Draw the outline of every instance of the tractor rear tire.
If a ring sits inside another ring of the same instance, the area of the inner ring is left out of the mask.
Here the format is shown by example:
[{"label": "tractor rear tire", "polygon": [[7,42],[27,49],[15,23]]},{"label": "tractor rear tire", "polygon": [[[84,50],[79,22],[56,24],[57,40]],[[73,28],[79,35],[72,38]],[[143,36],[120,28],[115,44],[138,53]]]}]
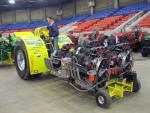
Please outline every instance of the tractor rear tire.
[{"label": "tractor rear tire", "polygon": [[30,78],[30,72],[29,61],[28,56],[25,45],[24,45],[23,41],[18,41],[16,44],[15,48],[14,49],[14,56],[16,68],[18,75],[24,80],[29,80]]},{"label": "tractor rear tire", "polygon": [[97,92],[96,95],[96,101],[97,105],[103,108],[109,108],[112,102],[112,100],[107,91],[105,90],[101,90]]}]

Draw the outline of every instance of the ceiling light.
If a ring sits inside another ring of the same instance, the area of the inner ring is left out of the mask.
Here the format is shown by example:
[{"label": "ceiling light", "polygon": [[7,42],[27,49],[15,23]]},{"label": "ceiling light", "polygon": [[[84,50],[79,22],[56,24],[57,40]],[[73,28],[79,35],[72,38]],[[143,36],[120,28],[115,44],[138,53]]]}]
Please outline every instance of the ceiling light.
[{"label": "ceiling light", "polygon": [[15,4],[15,0],[9,0],[7,1],[11,4]]}]

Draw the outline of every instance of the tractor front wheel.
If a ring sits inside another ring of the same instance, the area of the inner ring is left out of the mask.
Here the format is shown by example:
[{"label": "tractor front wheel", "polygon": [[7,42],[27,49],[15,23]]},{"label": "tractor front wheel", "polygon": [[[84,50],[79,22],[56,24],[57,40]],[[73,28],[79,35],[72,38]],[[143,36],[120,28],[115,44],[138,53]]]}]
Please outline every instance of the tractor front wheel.
[{"label": "tractor front wheel", "polygon": [[17,72],[19,75],[23,80],[27,80],[30,79],[30,73],[29,62],[27,52],[24,44],[23,41],[18,41],[16,44],[15,48],[14,49],[14,56],[16,67]]},{"label": "tractor front wheel", "polygon": [[96,97],[96,101],[97,105],[103,108],[109,108],[112,102],[112,100],[110,96],[109,95],[106,90],[101,90],[97,92]]}]

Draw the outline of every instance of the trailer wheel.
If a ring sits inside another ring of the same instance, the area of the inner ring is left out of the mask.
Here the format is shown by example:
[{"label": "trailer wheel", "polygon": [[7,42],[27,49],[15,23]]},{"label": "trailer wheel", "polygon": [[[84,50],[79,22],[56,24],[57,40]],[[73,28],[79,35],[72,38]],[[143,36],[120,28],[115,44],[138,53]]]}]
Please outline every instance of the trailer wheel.
[{"label": "trailer wheel", "polygon": [[24,43],[22,41],[18,41],[16,44],[15,48],[14,49],[14,56],[16,68],[18,74],[23,80],[27,80],[30,79],[30,73],[29,62],[27,53]]},{"label": "trailer wheel", "polygon": [[143,57],[147,57],[149,55],[144,51],[143,47],[141,53]]},{"label": "trailer wheel", "polygon": [[96,97],[96,101],[97,105],[103,108],[109,108],[112,102],[112,100],[108,93],[107,94],[106,90],[101,90],[97,92]]},{"label": "trailer wheel", "polygon": [[141,84],[140,80],[136,79],[133,81],[133,92],[137,93],[138,92],[139,92],[141,88]]}]

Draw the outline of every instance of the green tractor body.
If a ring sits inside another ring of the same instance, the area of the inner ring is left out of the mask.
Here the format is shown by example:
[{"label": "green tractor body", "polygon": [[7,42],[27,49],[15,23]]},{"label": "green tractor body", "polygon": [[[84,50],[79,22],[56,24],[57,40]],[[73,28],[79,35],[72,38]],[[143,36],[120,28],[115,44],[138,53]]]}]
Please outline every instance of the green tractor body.
[{"label": "green tractor body", "polygon": [[12,58],[13,60],[13,53],[12,52],[14,48],[15,44],[17,40],[17,37],[15,35],[11,34],[7,35],[9,34],[3,34],[2,38],[1,36],[0,39],[0,62],[11,63],[13,62]]}]

